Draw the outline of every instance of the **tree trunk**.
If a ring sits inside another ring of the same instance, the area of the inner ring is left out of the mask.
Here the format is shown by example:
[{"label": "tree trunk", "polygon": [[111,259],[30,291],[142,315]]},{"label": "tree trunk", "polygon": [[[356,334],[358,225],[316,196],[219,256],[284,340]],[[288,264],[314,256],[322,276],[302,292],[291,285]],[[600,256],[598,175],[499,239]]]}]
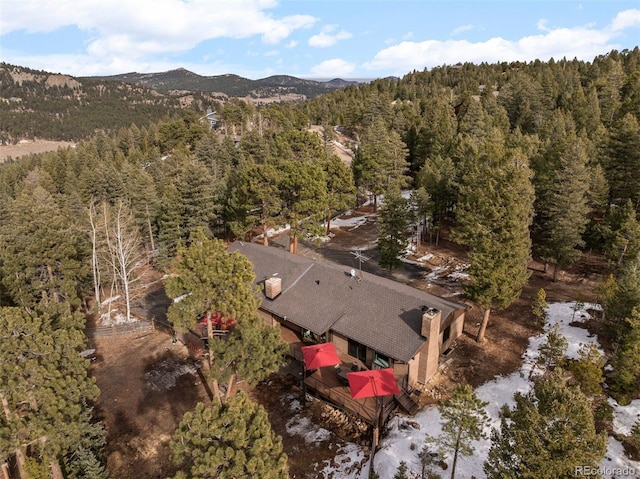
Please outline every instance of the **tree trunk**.
[{"label": "tree trunk", "polygon": [[377,212],[377,194],[374,193],[373,207],[373,211],[376,212]]},{"label": "tree trunk", "polygon": [[11,423],[11,416],[12,416],[8,401],[5,396],[4,393],[0,392],[0,402],[2,405],[5,416],[6,417],[7,423]]},{"label": "tree trunk", "polygon": [[50,464],[52,479],[64,479],[64,476],[61,469],[59,462],[55,459],[51,459]]},{"label": "tree trunk", "polygon": [[327,222],[326,235],[328,236],[330,232],[331,222],[331,211],[329,210],[327,214]]},{"label": "tree trunk", "polygon": [[450,479],[454,479],[455,475],[455,472],[457,464],[457,460],[459,448],[461,432],[461,429],[459,429],[458,434],[456,441],[453,460],[451,474]]},{"label": "tree trunk", "polygon": [[218,382],[215,378],[212,381],[212,388],[214,393],[214,397],[217,401],[220,404],[224,404]]},{"label": "tree trunk", "polygon": [[480,326],[476,339],[477,344],[478,343],[482,343],[484,341],[485,337],[485,333],[489,320],[491,309],[487,307],[484,311],[483,319]]},{"label": "tree trunk", "polygon": [[558,265],[557,263],[554,264],[553,273],[553,277],[552,281],[555,283],[557,281],[557,277]]},{"label": "tree trunk", "polygon": [[235,378],[235,374],[232,374],[229,380],[228,385],[225,401],[228,401],[231,396],[232,390],[234,383]]},{"label": "tree trunk", "polygon": [[47,265],[46,270],[47,268],[47,273],[49,277],[50,284],[52,285],[52,290],[51,290],[54,303],[57,304],[60,302],[60,297],[58,292],[56,288],[54,286],[53,288],[54,282],[54,276],[53,271],[50,265]]},{"label": "tree trunk", "polygon": [[19,479],[28,479],[28,477],[25,472],[25,458],[23,453],[21,449],[16,449],[15,451],[16,465],[18,476]]}]

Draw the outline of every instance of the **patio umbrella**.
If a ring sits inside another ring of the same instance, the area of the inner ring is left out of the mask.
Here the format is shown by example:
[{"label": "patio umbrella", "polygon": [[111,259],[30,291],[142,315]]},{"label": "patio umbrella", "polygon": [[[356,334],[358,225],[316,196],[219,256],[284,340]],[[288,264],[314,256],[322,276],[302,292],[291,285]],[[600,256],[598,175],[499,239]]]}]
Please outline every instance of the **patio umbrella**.
[{"label": "patio umbrella", "polygon": [[369,370],[365,371],[348,373],[347,376],[349,383],[351,394],[353,399],[400,394],[400,391],[392,369],[387,367],[387,369]]},{"label": "patio umbrella", "polygon": [[306,369],[315,369],[327,366],[334,366],[340,364],[340,360],[338,356],[333,343],[323,343],[307,346],[300,347],[302,352]]}]

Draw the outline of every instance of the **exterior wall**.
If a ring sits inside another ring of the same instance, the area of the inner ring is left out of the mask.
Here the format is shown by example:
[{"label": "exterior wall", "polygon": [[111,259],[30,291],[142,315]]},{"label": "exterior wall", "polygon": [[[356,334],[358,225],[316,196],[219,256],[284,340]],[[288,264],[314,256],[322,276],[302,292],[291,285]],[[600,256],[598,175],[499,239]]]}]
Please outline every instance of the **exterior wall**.
[{"label": "exterior wall", "polygon": [[[440,350],[440,354],[452,346],[456,339],[462,335],[464,325],[465,311],[463,310],[456,310],[447,317],[442,325],[442,330],[440,336],[441,345]],[[449,338],[445,341],[443,341],[444,332],[446,328],[450,328]]]},{"label": "exterior wall", "polygon": [[348,355],[348,341],[346,337],[334,333],[331,334],[331,339],[338,353]]}]

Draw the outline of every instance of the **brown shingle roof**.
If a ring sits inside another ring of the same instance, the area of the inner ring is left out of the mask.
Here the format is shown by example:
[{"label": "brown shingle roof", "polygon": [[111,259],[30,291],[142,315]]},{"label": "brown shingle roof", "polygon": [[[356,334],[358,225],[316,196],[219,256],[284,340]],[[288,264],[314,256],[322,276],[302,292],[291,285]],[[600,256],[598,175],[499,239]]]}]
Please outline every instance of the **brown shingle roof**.
[{"label": "brown shingle roof", "polygon": [[262,284],[267,278],[276,275],[282,279],[282,293],[273,300],[263,297],[261,308],[317,334],[323,334],[330,329],[397,360],[408,361],[415,355],[425,342],[425,338],[420,335],[423,306],[441,310],[443,321],[453,310],[464,309],[465,306],[394,281],[364,272],[360,273],[361,279],[351,276],[350,268],[332,263],[319,263],[303,256],[293,255],[282,249],[247,243],[235,242],[228,250],[241,252],[253,263],[257,284]]}]

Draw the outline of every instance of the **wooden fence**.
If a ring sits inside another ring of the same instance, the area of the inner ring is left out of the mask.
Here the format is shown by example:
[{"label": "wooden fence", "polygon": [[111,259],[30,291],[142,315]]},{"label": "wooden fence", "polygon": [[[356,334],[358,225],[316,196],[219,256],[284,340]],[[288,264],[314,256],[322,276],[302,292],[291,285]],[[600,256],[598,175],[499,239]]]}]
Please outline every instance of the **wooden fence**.
[{"label": "wooden fence", "polygon": [[141,332],[151,331],[154,327],[150,321],[135,321],[137,322],[110,325],[112,326],[99,326],[87,328],[86,335],[92,338],[123,335]]}]

